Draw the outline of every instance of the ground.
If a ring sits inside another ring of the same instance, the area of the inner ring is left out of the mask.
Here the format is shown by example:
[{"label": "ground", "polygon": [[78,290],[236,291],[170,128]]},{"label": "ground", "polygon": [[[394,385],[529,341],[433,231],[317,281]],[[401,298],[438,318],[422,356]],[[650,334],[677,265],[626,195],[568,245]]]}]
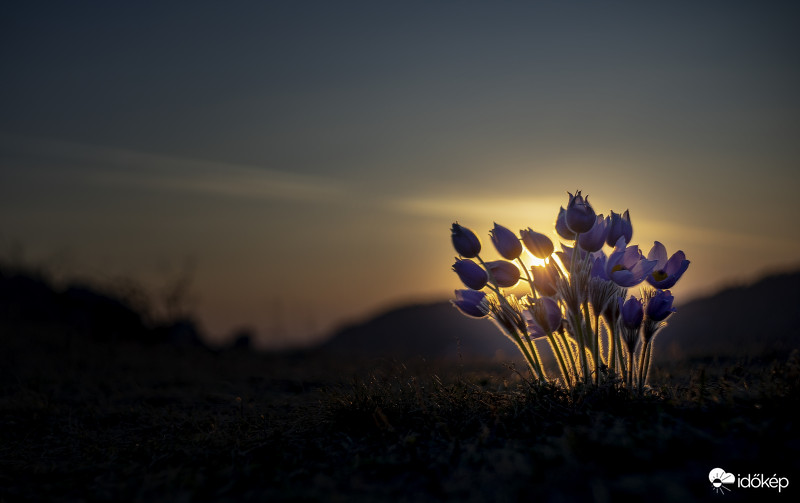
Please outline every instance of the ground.
[{"label": "ground", "polygon": [[[498,361],[335,361],[318,354],[267,355],[245,350],[214,351],[194,346],[145,345],[133,342],[92,342],[50,326],[26,324],[0,327],[0,501],[519,501],[704,501],[795,500],[800,477],[800,437],[792,407],[800,397],[800,358],[796,353],[766,359],[696,360],[654,369],[654,389],[642,399],[608,387],[568,393],[555,386],[529,384],[525,372]],[[724,494],[716,494],[707,474],[716,467],[732,473],[786,476],[791,485],[785,489],[733,487]]]}]

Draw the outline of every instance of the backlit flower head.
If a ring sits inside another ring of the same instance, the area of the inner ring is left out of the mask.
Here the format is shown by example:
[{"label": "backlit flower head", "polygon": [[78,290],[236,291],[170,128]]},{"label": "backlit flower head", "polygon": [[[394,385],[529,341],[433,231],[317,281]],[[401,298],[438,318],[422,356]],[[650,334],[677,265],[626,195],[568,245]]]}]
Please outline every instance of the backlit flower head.
[{"label": "backlit flower head", "polygon": [[456,298],[450,302],[459,309],[465,315],[478,318],[482,318],[489,314],[489,309],[488,304],[485,300],[487,295],[482,291],[470,290],[455,290]]},{"label": "backlit flower head", "polygon": [[534,286],[537,292],[542,296],[551,297],[557,294],[557,288],[558,272],[554,263],[552,261],[542,266],[532,266],[531,271],[533,276]]},{"label": "backlit flower head", "polygon": [[555,228],[558,235],[562,238],[566,240],[575,240],[575,233],[567,226],[566,219],[566,210],[561,206],[556,220]]},{"label": "backlit flower head", "polygon": [[640,284],[653,269],[656,265],[656,261],[645,259],[642,254],[637,245],[625,247],[624,237],[620,237],[614,250],[609,257],[606,263],[606,272],[609,278],[617,284],[623,287],[631,287]]},{"label": "backlit flower head", "polygon": [[462,257],[469,258],[474,258],[481,252],[481,243],[477,235],[472,230],[460,225],[457,222],[452,224],[451,233],[451,237],[454,248]]},{"label": "backlit flower head", "polygon": [[669,290],[657,290],[653,296],[648,300],[645,312],[648,318],[654,321],[661,321],[665,319],[674,312],[677,310],[672,306],[674,299]]},{"label": "backlit flower head", "polygon": [[545,297],[534,300],[530,299],[529,317],[526,317],[528,324],[528,328],[529,332],[533,338],[544,336],[559,329],[562,322],[562,312],[556,301],[548,297]]},{"label": "backlit flower head", "polygon": [[626,301],[621,296],[618,301],[621,320],[623,325],[628,328],[637,329],[641,326],[644,314],[642,301],[632,296]]},{"label": "backlit flower head", "polygon": [[494,222],[494,227],[490,232],[490,239],[501,256],[508,260],[514,260],[519,257],[522,252],[522,245],[518,237],[509,229]]},{"label": "backlit flower head", "polygon": [[568,228],[575,233],[585,233],[592,229],[596,222],[596,214],[588,200],[588,196],[584,198],[579,189],[575,195],[568,193],[570,198],[567,206],[565,218]]},{"label": "backlit flower head", "polygon": [[608,232],[607,220],[601,215],[597,215],[595,225],[587,232],[580,234],[578,241],[580,248],[589,252],[595,252],[602,249],[606,240]]},{"label": "backlit flower head", "polygon": [[473,290],[480,290],[488,283],[488,276],[485,270],[473,261],[469,259],[462,259],[456,258],[456,261],[453,265],[453,271],[457,273],[464,285]]},{"label": "backlit flower head", "polygon": [[520,230],[520,234],[523,243],[530,253],[536,257],[543,260],[548,258],[554,252],[554,246],[552,240],[544,234],[534,231],[530,227],[526,230]]},{"label": "backlit flower head", "polygon": [[488,270],[498,287],[505,288],[513,287],[520,280],[520,271],[513,263],[503,260],[498,260],[485,263]]},{"label": "backlit flower head", "polygon": [[626,245],[631,242],[633,230],[628,209],[621,215],[613,211],[612,210],[606,220],[608,228],[608,233],[606,239],[606,243],[610,246],[615,246],[620,237],[624,237]]},{"label": "backlit flower head", "polygon": [[653,247],[648,254],[648,259],[657,261],[657,263],[652,272],[646,278],[647,282],[657,289],[667,289],[673,287],[687,269],[691,261],[686,260],[684,252],[680,250],[676,252],[668,259],[666,249],[662,243],[655,241]]}]

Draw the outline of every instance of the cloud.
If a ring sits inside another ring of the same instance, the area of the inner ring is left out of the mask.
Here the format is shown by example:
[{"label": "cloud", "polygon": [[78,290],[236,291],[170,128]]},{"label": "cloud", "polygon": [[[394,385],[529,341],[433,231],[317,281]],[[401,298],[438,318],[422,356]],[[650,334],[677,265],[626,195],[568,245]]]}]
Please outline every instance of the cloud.
[{"label": "cloud", "polygon": [[259,166],[208,160],[193,159],[124,149],[6,135],[0,135],[0,150],[7,170],[9,166],[23,166],[28,169],[46,171],[56,176],[68,174],[71,181],[94,185],[135,188],[158,191],[187,192],[225,197],[244,197],[285,201],[326,202],[344,198],[349,190],[341,181],[326,177],[293,173]]}]

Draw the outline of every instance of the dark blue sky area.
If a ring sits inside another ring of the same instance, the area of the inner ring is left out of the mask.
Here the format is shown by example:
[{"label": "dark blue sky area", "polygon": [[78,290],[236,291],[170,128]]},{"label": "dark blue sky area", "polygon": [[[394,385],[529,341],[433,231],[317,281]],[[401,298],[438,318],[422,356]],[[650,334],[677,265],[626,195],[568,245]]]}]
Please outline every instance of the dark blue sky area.
[{"label": "dark blue sky area", "polygon": [[217,335],[246,322],[269,332],[271,307],[278,298],[286,319],[300,319],[282,335],[266,333],[265,344],[283,344],[321,334],[335,324],[400,301],[446,297],[456,286],[447,229],[454,219],[485,234],[495,221],[515,229],[531,226],[548,232],[567,190],[583,189],[600,212],[631,210],[636,229],[634,239],[647,251],[658,238],[670,251],[683,248],[693,265],[675,292],[680,300],[773,268],[796,265],[800,250],[800,203],[797,198],[800,151],[800,3],[705,1],[679,2],[59,2],[18,2],[5,6],[0,24],[0,254],[19,243],[33,259],[69,255],[69,270],[106,278],[126,274],[157,285],[162,263],[189,257],[196,266],[197,309]]}]

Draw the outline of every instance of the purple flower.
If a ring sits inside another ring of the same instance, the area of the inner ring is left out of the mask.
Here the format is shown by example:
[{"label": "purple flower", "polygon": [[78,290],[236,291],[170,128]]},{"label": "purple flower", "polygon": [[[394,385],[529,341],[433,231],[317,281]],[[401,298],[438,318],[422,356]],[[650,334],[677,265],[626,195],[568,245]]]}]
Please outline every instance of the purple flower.
[{"label": "purple flower", "polygon": [[566,218],[566,211],[561,206],[556,220],[555,227],[557,234],[561,237],[566,240],[575,240],[575,233],[567,227]]},{"label": "purple flower", "polygon": [[595,252],[599,250],[604,246],[608,232],[608,227],[606,219],[601,214],[596,217],[595,225],[588,232],[580,234],[578,241],[580,248],[589,252]]},{"label": "purple flower", "polygon": [[480,253],[481,247],[481,243],[478,237],[473,231],[454,222],[451,229],[451,236],[453,245],[455,249],[462,257],[469,258],[475,257]]},{"label": "purple flower", "polygon": [[579,189],[574,196],[570,193],[568,193],[570,197],[565,216],[566,223],[569,229],[575,233],[585,233],[592,229],[596,221],[596,215],[591,205],[588,201],[588,196],[584,199]]},{"label": "purple flower", "polygon": [[468,259],[460,259],[456,258],[456,262],[454,263],[452,268],[458,275],[461,281],[469,288],[475,290],[480,290],[488,283],[488,276],[485,270],[473,261]]},{"label": "purple flower", "polygon": [[455,290],[456,298],[455,300],[451,300],[451,303],[459,309],[465,315],[478,318],[482,318],[489,314],[489,309],[484,300],[486,298],[486,294],[481,291],[469,290]]},{"label": "purple flower", "polygon": [[637,245],[625,247],[624,237],[621,237],[618,241],[614,251],[610,255],[606,263],[606,273],[611,280],[620,286],[625,287],[631,287],[641,283],[656,265],[656,261],[647,260],[643,256]]},{"label": "purple flower", "polygon": [[533,231],[530,227],[526,230],[520,230],[520,234],[523,243],[530,253],[536,257],[543,260],[551,256],[554,250],[554,246],[552,240],[544,234]]},{"label": "purple flower", "polygon": [[500,260],[484,263],[496,283],[498,287],[504,288],[513,287],[520,280],[520,271],[513,263],[502,260]]},{"label": "purple flower", "polygon": [[562,322],[562,312],[556,301],[548,297],[536,299],[528,312],[531,317],[527,317],[527,324],[530,335],[534,338],[541,337],[558,330]]},{"label": "purple flower", "polygon": [[610,246],[615,246],[620,237],[625,237],[625,244],[630,243],[633,231],[628,209],[621,215],[612,211],[609,217],[606,218],[608,229],[608,234],[606,238],[606,243]]},{"label": "purple flower", "polygon": [[552,260],[543,266],[534,266],[530,268],[533,275],[534,286],[536,290],[540,295],[548,297],[554,296],[557,292],[556,284],[557,286],[558,273]]},{"label": "purple flower", "polygon": [[[562,243],[561,244],[562,251],[555,252],[561,261],[565,268],[570,269],[572,262],[572,257],[575,249],[566,245]],[[588,253],[584,250],[578,248],[578,256],[576,260],[584,260]]]},{"label": "purple flower", "polygon": [[642,301],[632,296],[626,302],[623,297],[618,298],[619,309],[623,325],[628,328],[634,330],[638,330],[642,322],[644,313]]},{"label": "purple flower", "polygon": [[646,279],[651,285],[658,289],[667,289],[673,287],[687,269],[691,261],[686,260],[684,252],[679,250],[675,253],[667,260],[667,254],[666,249],[662,243],[655,241],[653,247],[648,254],[648,259],[657,261],[655,268]]},{"label": "purple flower", "polygon": [[674,298],[669,290],[661,290],[659,289],[649,300],[646,307],[646,313],[649,319],[656,321],[661,321],[667,318],[672,313],[677,311],[672,305]]},{"label": "purple flower", "polygon": [[494,223],[494,227],[490,232],[490,239],[501,256],[508,260],[513,260],[519,257],[522,252],[522,245],[519,239],[512,231],[505,227]]},{"label": "purple flower", "polygon": [[593,278],[598,278],[602,279],[606,281],[610,281],[610,277],[608,275],[606,271],[606,266],[607,258],[604,252],[601,250],[595,253],[594,262],[589,275]]}]

